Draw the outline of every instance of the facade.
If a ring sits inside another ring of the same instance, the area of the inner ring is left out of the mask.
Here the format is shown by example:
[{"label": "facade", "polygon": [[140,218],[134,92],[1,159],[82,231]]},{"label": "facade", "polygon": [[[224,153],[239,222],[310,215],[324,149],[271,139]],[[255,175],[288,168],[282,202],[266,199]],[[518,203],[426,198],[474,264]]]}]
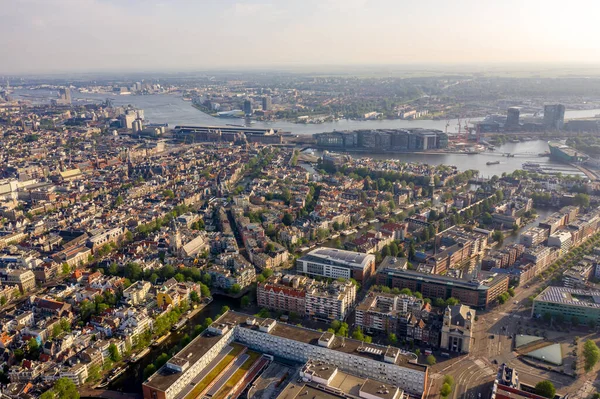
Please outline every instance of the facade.
[{"label": "facade", "polygon": [[22,293],[32,290],[36,287],[35,278],[34,273],[30,270],[17,269],[15,270],[4,270],[0,271],[0,282],[4,284],[11,285],[17,285]]},{"label": "facade", "polygon": [[407,318],[409,313],[413,313],[420,312],[423,305],[423,300],[407,295],[399,295],[370,291],[359,305],[355,308],[355,324],[365,331],[369,332],[374,331],[385,332],[386,334],[398,332],[400,321],[403,317]]},{"label": "facade", "polygon": [[520,123],[520,107],[510,107],[507,112],[507,116],[505,128],[508,130],[513,130],[518,128]]},{"label": "facade", "polygon": [[600,325],[600,291],[585,290],[572,288],[549,286],[533,300],[532,317],[543,317],[546,313],[553,317],[561,317],[569,321],[575,319],[580,323]]},{"label": "facade", "polygon": [[343,320],[354,303],[356,296],[356,286],[349,281],[334,281],[330,283],[316,281],[304,276],[282,275],[270,276],[265,282],[257,284],[257,302],[259,306],[279,311],[291,312],[304,316],[330,320]]},{"label": "facade", "polygon": [[470,352],[471,345],[473,338],[473,331],[475,320],[475,311],[468,306],[462,305],[450,306],[445,309],[441,337],[440,348],[451,352],[466,353]]},{"label": "facade", "polygon": [[421,151],[447,148],[448,144],[448,134],[438,130],[414,129],[382,129],[380,130],[364,130],[322,133],[314,135],[318,146],[324,148],[353,150],[351,149],[365,149],[384,152],[389,151]]},{"label": "facade", "polygon": [[360,282],[369,278],[375,272],[375,256],[368,254],[329,248],[319,248],[312,251],[300,258],[296,262],[296,271],[300,274],[336,279],[341,278],[349,279],[352,278]]},{"label": "facade", "polygon": [[547,229],[540,227],[533,227],[528,229],[521,234],[520,239],[521,244],[528,248],[535,246],[544,242],[548,238],[549,232]]},{"label": "facade", "polygon": [[228,311],[199,336],[172,358],[143,384],[143,399],[172,399],[182,392],[223,349],[234,341],[247,346],[251,349],[293,361],[307,363],[310,359],[329,363],[343,371],[347,371],[364,378],[374,378],[385,383],[394,385],[410,394],[421,397],[427,386],[428,372],[427,367],[411,361],[397,348],[365,344],[356,340],[337,337],[330,333],[324,333],[309,329],[276,322],[275,320],[254,318],[244,314]]},{"label": "facade", "polygon": [[561,104],[556,104],[552,105],[544,105],[544,117],[543,122],[545,127],[554,130],[560,130],[564,127],[565,106]]},{"label": "facade", "polygon": [[289,312],[293,312],[303,316],[306,311],[306,291],[305,286],[309,279],[304,276],[297,276],[287,275],[283,276],[277,275],[273,275],[265,281],[261,283],[257,283],[257,300],[258,306],[278,311]]},{"label": "facade", "polygon": [[330,320],[344,320],[347,314],[356,301],[356,286],[351,282],[347,280],[345,282],[335,281],[331,283],[316,283],[310,286],[306,292],[306,314],[315,318]]},{"label": "facade", "polygon": [[430,274],[424,274],[417,271],[405,270],[394,268],[386,268],[378,271],[377,276],[377,285],[385,285],[391,288],[408,288],[414,292],[420,292],[425,297],[447,299],[451,297],[457,298],[462,303],[472,307],[484,309],[490,304],[496,301],[497,297],[508,290],[509,284],[509,277],[505,275],[492,274],[487,272],[481,272],[482,278],[477,280],[466,280],[445,276]]}]

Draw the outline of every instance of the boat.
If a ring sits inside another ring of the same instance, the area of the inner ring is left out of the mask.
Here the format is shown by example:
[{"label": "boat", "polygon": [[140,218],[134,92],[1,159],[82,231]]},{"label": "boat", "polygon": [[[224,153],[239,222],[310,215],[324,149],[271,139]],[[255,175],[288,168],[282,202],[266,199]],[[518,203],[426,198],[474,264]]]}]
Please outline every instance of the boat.
[{"label": "boat", "polygon": [[355,229],[348,229],[350,230],[345,230],[340,233],[344,236],[347,236],[357,233],[357,230]]},{"label": "boat", "polygon": [[489,161],[485,163],[487,164],[485,165],[496,165],[501,163],[498,161]]},{"label": "boat", "polygon": [[145,349],[132,357],[130,361],[131,363],[135,363],[142,359],[145,356],[150,352],[150,348],[145,348]]},{"label": "boat", "polygon": [[332,234],[331,239],[336,239],[340,237],[340,234],[337,233],[333,235]]},{"label": "boat", "polygon": [[170,333],[170,332],[160,337],[154,341],[150,346],[157,347],[169,337]]},{"label": "boat", "polygon": [[180,329],[188,322],[188,318],[186,317],[182,317],[178,322],[173,325],[172,330],[172,331],[176,331]]},{"label": "boat", "polygon": [[541,165],[539,163],[531,162],[526,162],[522,164],[522,167],[528,169],[535,169],[540,168]]}]

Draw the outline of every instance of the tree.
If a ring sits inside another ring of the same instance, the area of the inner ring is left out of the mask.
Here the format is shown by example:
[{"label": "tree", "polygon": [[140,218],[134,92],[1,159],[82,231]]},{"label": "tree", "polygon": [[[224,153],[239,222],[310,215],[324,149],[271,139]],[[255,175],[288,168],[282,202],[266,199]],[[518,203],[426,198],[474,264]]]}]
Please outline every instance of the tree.
[{"label": "tree", "polygon": [[5,296],[1,296],[0,299],[0,306],[4,306],[7,302],[7,298]]},{"label": "tree", "polygon": [[388,335],[388,339],[389,343],[393,345],[397,344],[398,340],[396,334],[392,333],[389,333]]},{"label": "tree", "polygon": [[445,375],[444,378],[444,383],[446,383],[453,387],[454,384],[454,378],[450,375]]},{"label": "tree", "polygon": [[236,283],[231,286],[230,291],[232,294],[236,294],[240,292],[241,291],[241,287],[240,285]]},{"label": "tree", "polygon": [[153,365],[155,364],[150,364],[146,366],[143,371],[144,379],[146,379],[148,378],[156,372],[156,367]]},{"label": "tree", "polygon": [[101,369],[99,365],[95,364],[92,364],[88,369],[88,377],[86,381],[89,382],[95,382],[101,379]]},{"label": "tree", "polygon": [[183,282],[185,281],[185,277],[182,273],[179,273],[175,274],[174,278],[179,282]]},{"label": "tree", "polygon": [[195,303],[199,303],[201,299],[200,300],[200,296],[196,291],[192,291],[190,294],[190,300]]},{"label": "tree", "polygon": [[246,295],[241,298],[241,305],[243,308],[248,307],[250,303],[250,299],[248,295]]},{"label": "tree", "polygon": [[556,390],[552,382],[547,380],[545,380],[537,383],[535,387],[535,393],[541,396],[543,396],[550,399],[553,399],[556,393]]},{"label": "tree", "polygon": [[77,388],[73,382],[69,379],[64,377],[58,379],[55,384],[52,390],[54,393],[56,399],[79,399],[80,395],[77,390]]},{"label": "tree", "polygon": [[455,306],[459,304],[459,300],[455,298],[451,297],[446,300],[446,306]]},{"label": "tree", "polygon": [[229,306],[225,305],[223,307],[222,305],[221,312],[219,313],[223,314],[229,311],[230,310]]},{"label": "tree", "polygon": [[514,288],[510,287],[507,291],[510,296],[513,297],[515,296],[515,292]]},{"label": "tree", "polygon": [[591,371],[594,367],[600,358],[600,350],[593,340],[587,340],[584,344],[583,350],[584,362],[584,367],[586,371]]},{"label": "tree", "polygon": [[287,212],[285,212],[282,221],[284,225],[289,226],[293,223],[294,219],[291,213]]},{"label": "tree", "polygon": [[114,343],[111,343],[108,348],[109,353],[109,357],[111,361],[115,362],[115,363],[120,361],[121,359],[121,355],[118,348],[117,347]]},{"label": "tree", "polygon": [[435,357],[432,355],[428,355],[426,359],[427,364],[431,366],[435,365],[437,361]]},{"label": "tree", "polygon": [[503,232],[499,230],[495,230],[493,234],[493,239],[501,245],[503,244],[505,238]]},{"label": "tree", "polygon": [[452,389],[450,385],[446,383],[444,383],[441,388],[440,391],[440,395],[444,398],[448,397],[452,391]]},{"label": "tree", "polygon": [[67,263],[63,263],[62,266],[61,271],[63,275],[67,275],[71,272],[71,268]]},{"label": "tree", "polygon": [[27,341],[28,350],[31,353],[37,352],[39,348],[39,345],[36,339],[34,338],[32,338]]},{"label": "tree", "polygon": [[202,284],[200,285],[201,291],[201,296],[205,298],[212,296],[210,290],[207,285]]},{"label": "tree", "polygon": [[582,193],[579,193],[575,195],[573,200],[574,204],[585,208],[589,207],[590,203],[590,196],[586,194]]}]

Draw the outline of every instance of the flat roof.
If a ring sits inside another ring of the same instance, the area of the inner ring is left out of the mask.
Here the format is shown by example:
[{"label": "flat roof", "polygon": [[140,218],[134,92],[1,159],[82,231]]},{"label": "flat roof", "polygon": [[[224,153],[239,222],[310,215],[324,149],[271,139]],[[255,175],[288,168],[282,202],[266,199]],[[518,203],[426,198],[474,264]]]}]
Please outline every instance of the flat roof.
[{"label": "flat roof", "polygon": [[364,269],[369,260],[375,260],[375,256],[371,254],[362,253],[350,251],[331,248],[318,248],[311,251],[298,260],[307,260],[311,257],[317,258],[322,261],[337,262],[345,263],[352,267],[359,267]]},{"label": "flat roof", "polygon": [[542,302],[546,302],[574,306],[600,309],[600,291],[592,290],[587,290],[570,288],[553,286],[549,286],[535,298],[535,301]]},{"label": "flat roof", "polygon": [[[184,348],[172,358],[168,361],[174,364],[174,359],[177,358],[188,361],[190,365],[194,364],[212,347],[223,338],[221,335],[214,335],[205,330],[204,332],[193,340]],[[181,373],[168,369],[166,363],[154,374],[145,381],[144,384],[150,387],[161,391],[165,391],[176,381],[181,377]]]},{"label": "flat roof", "polygon": [[509,277],[506,274],[492,273],[481,271],[482,278],[478,280],[466,280],[443,275],[419,273],[418,271],[385,268],[379,271],[394,277],[405,278],[413,280],[420,280],[424,282],[428,282],[440,284],[444,284],[448,286],[456,286],[460,288],[483,290],[487,290]]},{"label": "flat roof", "polygon": [[[329,349],[379,361],[384,362],[383,355],[388,347],[372,344],[366,344],[357,340],[335,336],[328,347]],[[318,342],[323,333],[315,330],[284,323],[276,322],[276,324],[268,333],[268,334],[301,342],[318,346]],[[263,319],[230,310],[218,319],[220,323],[226,323],[235,324],[242,328],[257,329]],[[424,372],[427,370],[427,366],[415,363],[411,363],[412,358],[402,354],[396,359],[396,365]],[[247,325],[245,321],[249,318],[254,318],[257,322],[253,325]],[[364,349],[359,352],[359,348]]]}]

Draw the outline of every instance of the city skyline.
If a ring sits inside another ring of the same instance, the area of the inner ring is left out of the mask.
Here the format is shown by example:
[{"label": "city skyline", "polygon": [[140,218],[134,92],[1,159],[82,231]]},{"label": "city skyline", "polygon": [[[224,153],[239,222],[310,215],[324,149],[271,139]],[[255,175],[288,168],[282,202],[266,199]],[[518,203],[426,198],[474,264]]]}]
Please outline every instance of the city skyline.
[{"label": "city skyline", "polygon": [[0,27],[5,55],[0,71],[4,74],[48,73],[95,71],[226,69],[255,68],[295,68],[304,66],[337,65],[494,64],[498,63],[581,64],[600,64],[600,50],[594,40],[600,33],[600,29],[593,19],[596,3],[584,0],[572,2],[566,7],[559,1],[531,1],[524,3],[511,0],[496,5],[469,0],[416,4],[403,1],[332,0],[320,1],[224,1],[217,3],[202,1],[192,4],[186,1],[161,2],[98,0],[34,0],[15,2],[1,0]]}]

